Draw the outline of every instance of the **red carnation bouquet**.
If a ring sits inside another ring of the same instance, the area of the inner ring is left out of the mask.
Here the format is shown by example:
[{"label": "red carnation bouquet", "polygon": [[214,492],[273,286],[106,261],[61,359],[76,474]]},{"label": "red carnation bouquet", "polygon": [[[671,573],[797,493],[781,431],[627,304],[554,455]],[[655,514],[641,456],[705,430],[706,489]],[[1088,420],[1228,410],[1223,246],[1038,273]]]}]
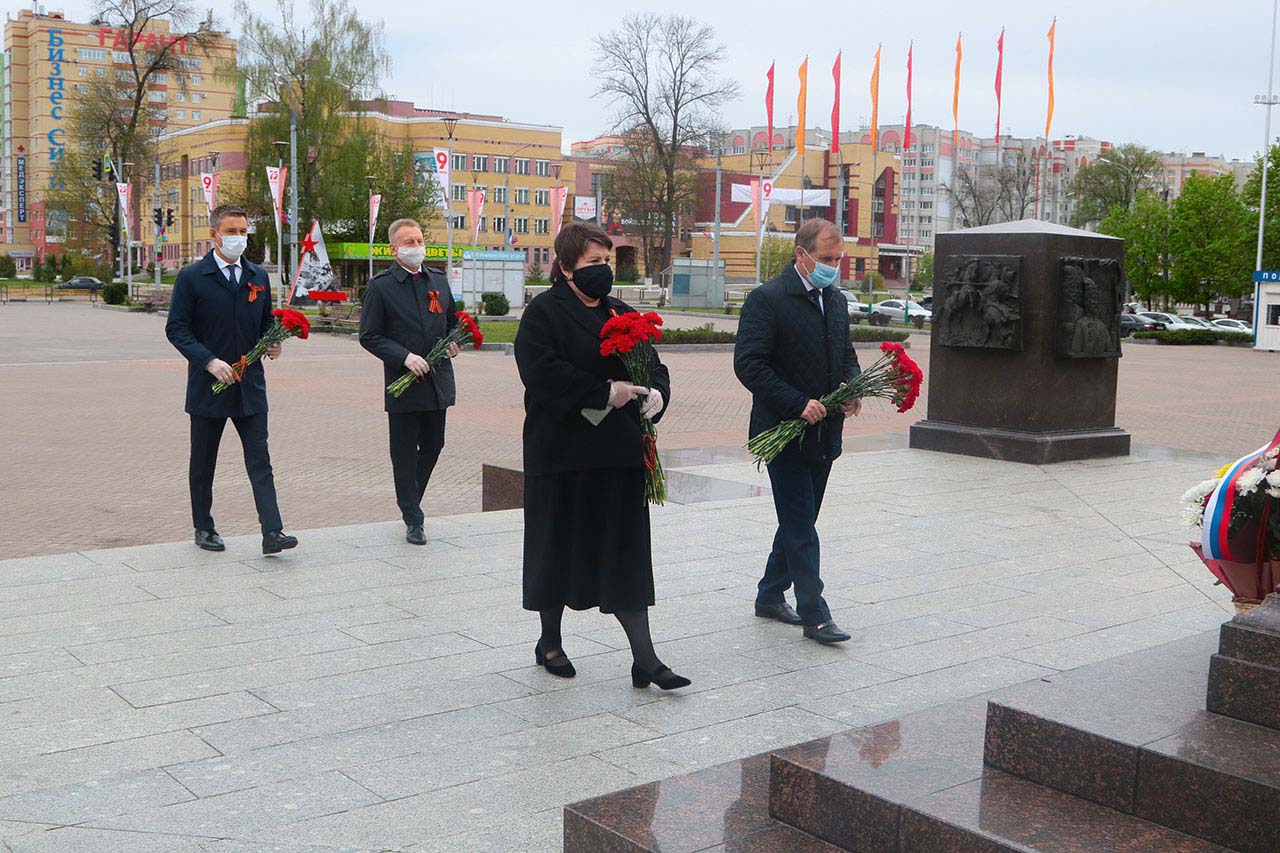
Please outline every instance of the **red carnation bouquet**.
[{"label": "red carnation bouquet", "polygon": [[[654,379],[654,365],[657,360],[652,342],[661,339],[663,319],[655,312],[644,313],[629,312],[612,317],[601,330],[602,343],[599,349],[603,357],[618,356],[622,361],[632,382],[650,389]],[[657,451],[655,426],[650,419],[641,417],[641,427],[643,436],[646,477],[645,497],[651,503],[662,505],[666,499],[665,477]]]},{"label": "red carnation bouquet", "polygon": [[[924,375],[918,364],[907,355],[900,343],[885,342],[881,344],[882,357],[852,380],[819,400],[829,411],[856,398],[876,397],[888,400],[896,405],[899,412],[906,412],[913,407],[918,398]],[[772,463],[781,452],[806,429],[807,423],[801,418],[793,418],[757,435],[747,443],[747,447],[754,457],[758,466]]]},{"label": "red carnation bouquet", "polygon": [[[464,345],[469,343],[479,351],[485,339],[474,319],[465,312],[457,311],[456,316],[458,321],[454,329],[437,341],[425,358],[432,369],[446,358],[446,350],[450,344]],[[411,386],[421,378],[411,371],[407,372],[387,386],[387,391],[394,397],[398,398]]]},{"label": "red carnation bouquet", "polygon": [[[305,314],[285,307],[271,311],[275,319],[272,325],[255,344],[247,354],[231,365],[237,381],[242,379],[249,366],[261,360],[271,346],[293,337],[305,340],[309,335],[309,321]],[[230,383],[216,381],[212,388],[214,394],[218,394],[230,387]]]}]

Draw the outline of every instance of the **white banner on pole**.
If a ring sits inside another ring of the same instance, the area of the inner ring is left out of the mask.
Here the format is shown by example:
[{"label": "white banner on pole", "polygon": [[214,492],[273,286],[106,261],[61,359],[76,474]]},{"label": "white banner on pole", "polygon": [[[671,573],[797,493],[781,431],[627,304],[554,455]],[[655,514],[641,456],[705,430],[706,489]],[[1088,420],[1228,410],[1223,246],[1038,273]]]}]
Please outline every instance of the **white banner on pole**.
[{"label": "white banner on pole", "polygon": [[436,180],[440,189],[440,208],[447,211],[449,207],[449,199],[451,180],[451,168],[449,150],[442,148],[434,148],[433,153]]},{"label": "white banner on pole", "polygon": [[575,218],[585,220],[591,220],[595,219],[597,214],[595,198],[590,196],[580,196],[575,199],[574,214]]},{"label": "white banner on pole", "polygon": [[[801,205],[809,207],[825,207],[830,205],[830,191],[823,189],[811,189],[802,191],[798,189],[775,188],[772,181],[766,179],[762,184],[762,196],[766,206],[770,203]],[[748,184],[735,184],[731,184],[731,201],[737,203],[752,204],[752,186]]]},{"label": "white banner on pole", "polygon": [[267,177],[277,224],[283,223],[283,192],[288,168],[266,167]]},{"label": "white banner on pole", "polygon": [[206,200],[208,211],[211,214],[216,205],[216,198],[219,173],[209,173],[205,172],[200,174],[201,184]]}]

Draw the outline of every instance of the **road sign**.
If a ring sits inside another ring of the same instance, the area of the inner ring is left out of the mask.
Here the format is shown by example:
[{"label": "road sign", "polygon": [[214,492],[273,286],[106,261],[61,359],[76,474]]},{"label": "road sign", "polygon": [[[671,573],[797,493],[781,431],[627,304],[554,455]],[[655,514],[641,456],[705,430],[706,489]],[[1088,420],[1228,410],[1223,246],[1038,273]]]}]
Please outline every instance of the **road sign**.
[{"label": "road sign", "polygon": [[1254,272],[1253,279],[1254,283],[1276,282],[1280,282],[1280,271],[1272,270],[1259,270]]}]

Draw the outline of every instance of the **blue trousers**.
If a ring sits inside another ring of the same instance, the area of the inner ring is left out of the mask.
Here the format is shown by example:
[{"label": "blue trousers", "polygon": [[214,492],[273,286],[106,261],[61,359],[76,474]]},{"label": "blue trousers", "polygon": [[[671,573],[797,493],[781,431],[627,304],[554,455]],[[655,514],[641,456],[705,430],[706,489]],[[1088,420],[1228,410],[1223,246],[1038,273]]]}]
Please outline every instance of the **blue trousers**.
[{"label": "blue trousers", "polygon": [[[280,531],[282,526],[268,449],[268,416],[265,411],[254,415],[231,418],[242,443],[246,470],[250,481],[262,532]],[[220,441],[227,421],[226,417],[213,418],[191,415],[191,451],[189,469],[189,482],[194,528],[213,531],[214,523],[211,512],[213,498],[212,489]]]},{"label": "blue trousers", "polygon": [[793,458],[775,461],[768,469],[779,526],[757,592],[757,604],[776,604],[784,601],[784,593],[790,586],[795,586],[796,610],[806,625],[818,625],[830,620],[830,610],[822,596],[823,586],[819,571],[820,548],[816,525],[831,467],[831,461],[810,461]]}]

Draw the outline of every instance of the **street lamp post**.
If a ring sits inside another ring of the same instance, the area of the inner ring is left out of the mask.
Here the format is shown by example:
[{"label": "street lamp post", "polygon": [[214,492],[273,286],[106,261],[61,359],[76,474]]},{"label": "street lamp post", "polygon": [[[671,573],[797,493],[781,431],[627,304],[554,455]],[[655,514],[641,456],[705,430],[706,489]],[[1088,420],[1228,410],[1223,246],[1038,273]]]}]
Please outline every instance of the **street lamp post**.
[{"label": "street lamp post", "polygon": [[444,122],[448,136],[447,155],[449,162],[448,179],[444,188],[446,205],[447,250],[446,264],[447,278],[451,288],[453,276],[453,221],[452,198],[452,163],[453,155],[452,148],[456,127],[459,120],[455,118],[445,118]]},{"label": "street lamp post", "polygon": [[131,161],[124,161],[122,165],[124,177],[124,183],[130,188],[126,194],[125,223],[125,238],[124,242],[125,256],[125,279],[128,293],[133,297],[132,276],[132,254],[131,247],[133,235],[128,223],[131,215],[132,197],[130,182],[130,166],[135,164]]},{"label": "street lamp post", "polygon": [[[716,176],[715,199],[715,218],[714,222],[712,279],[713,283],[720,274],[721,211],[722,197],[722,149],[723,136],[717,133],[715,141],[716,147]],[[721,288],[723,293],[723,278],[721,278]]]},{"label": "street lamp post", "polygon": [[368,247],[369,251],[368,276],[370,281],[373,276],[373,246],[375,226],[375,221],[373,218],[373,193],[374,183],[376,176],[366,174],[365,178],[369,185],[368,202],[368,210],[370,218],[369,225]]},{"label": "street lamp post", "polygon": [[[285,265],[283,259],[283,189],[281,186],[278,199],[273,199],[273,211],[276,218],[275,227],[277,234],[277,251],[276,258],[279,282],[277,297],[278,306],[283,306],[287,293],[287,286],[285,282]],[[278,171],[279,176],[283,171],[284,149],[289,146],[289,142],[276,140],[272,144],[277,149]]]},{"label": "street lamp post", "polygon": [[[1255,103],[1266,105],[1266,114],[1262,155],[1263,168],[1261,182],[1258,237],[1255,270],[1262,271],[1265,220],[1267,197],[1269,162],[1269,152],[1271,145],[1271,108],[1280,101],[1274,94],[1274,74],[1277,14],[1280,10],[1280,0],[1273,1],[1273,20],[1268,69],[1268,85],[1267,96],[1255,96]],[[1261,283],[1255,283],[1253,327],[1255,346],[1260,322],[1261,300]]]},{"label": "street lamp post", "polygon": [[772,140],[770,140],[770,151],[752,151],[753,170],[757,172],[760,183],[760,204],[756,211],[756,279],[758,284],[761,279],[761,261],[763,234],[764,230],[763,224],[765,204],[764,195],[764,168],[771,158]]}]

